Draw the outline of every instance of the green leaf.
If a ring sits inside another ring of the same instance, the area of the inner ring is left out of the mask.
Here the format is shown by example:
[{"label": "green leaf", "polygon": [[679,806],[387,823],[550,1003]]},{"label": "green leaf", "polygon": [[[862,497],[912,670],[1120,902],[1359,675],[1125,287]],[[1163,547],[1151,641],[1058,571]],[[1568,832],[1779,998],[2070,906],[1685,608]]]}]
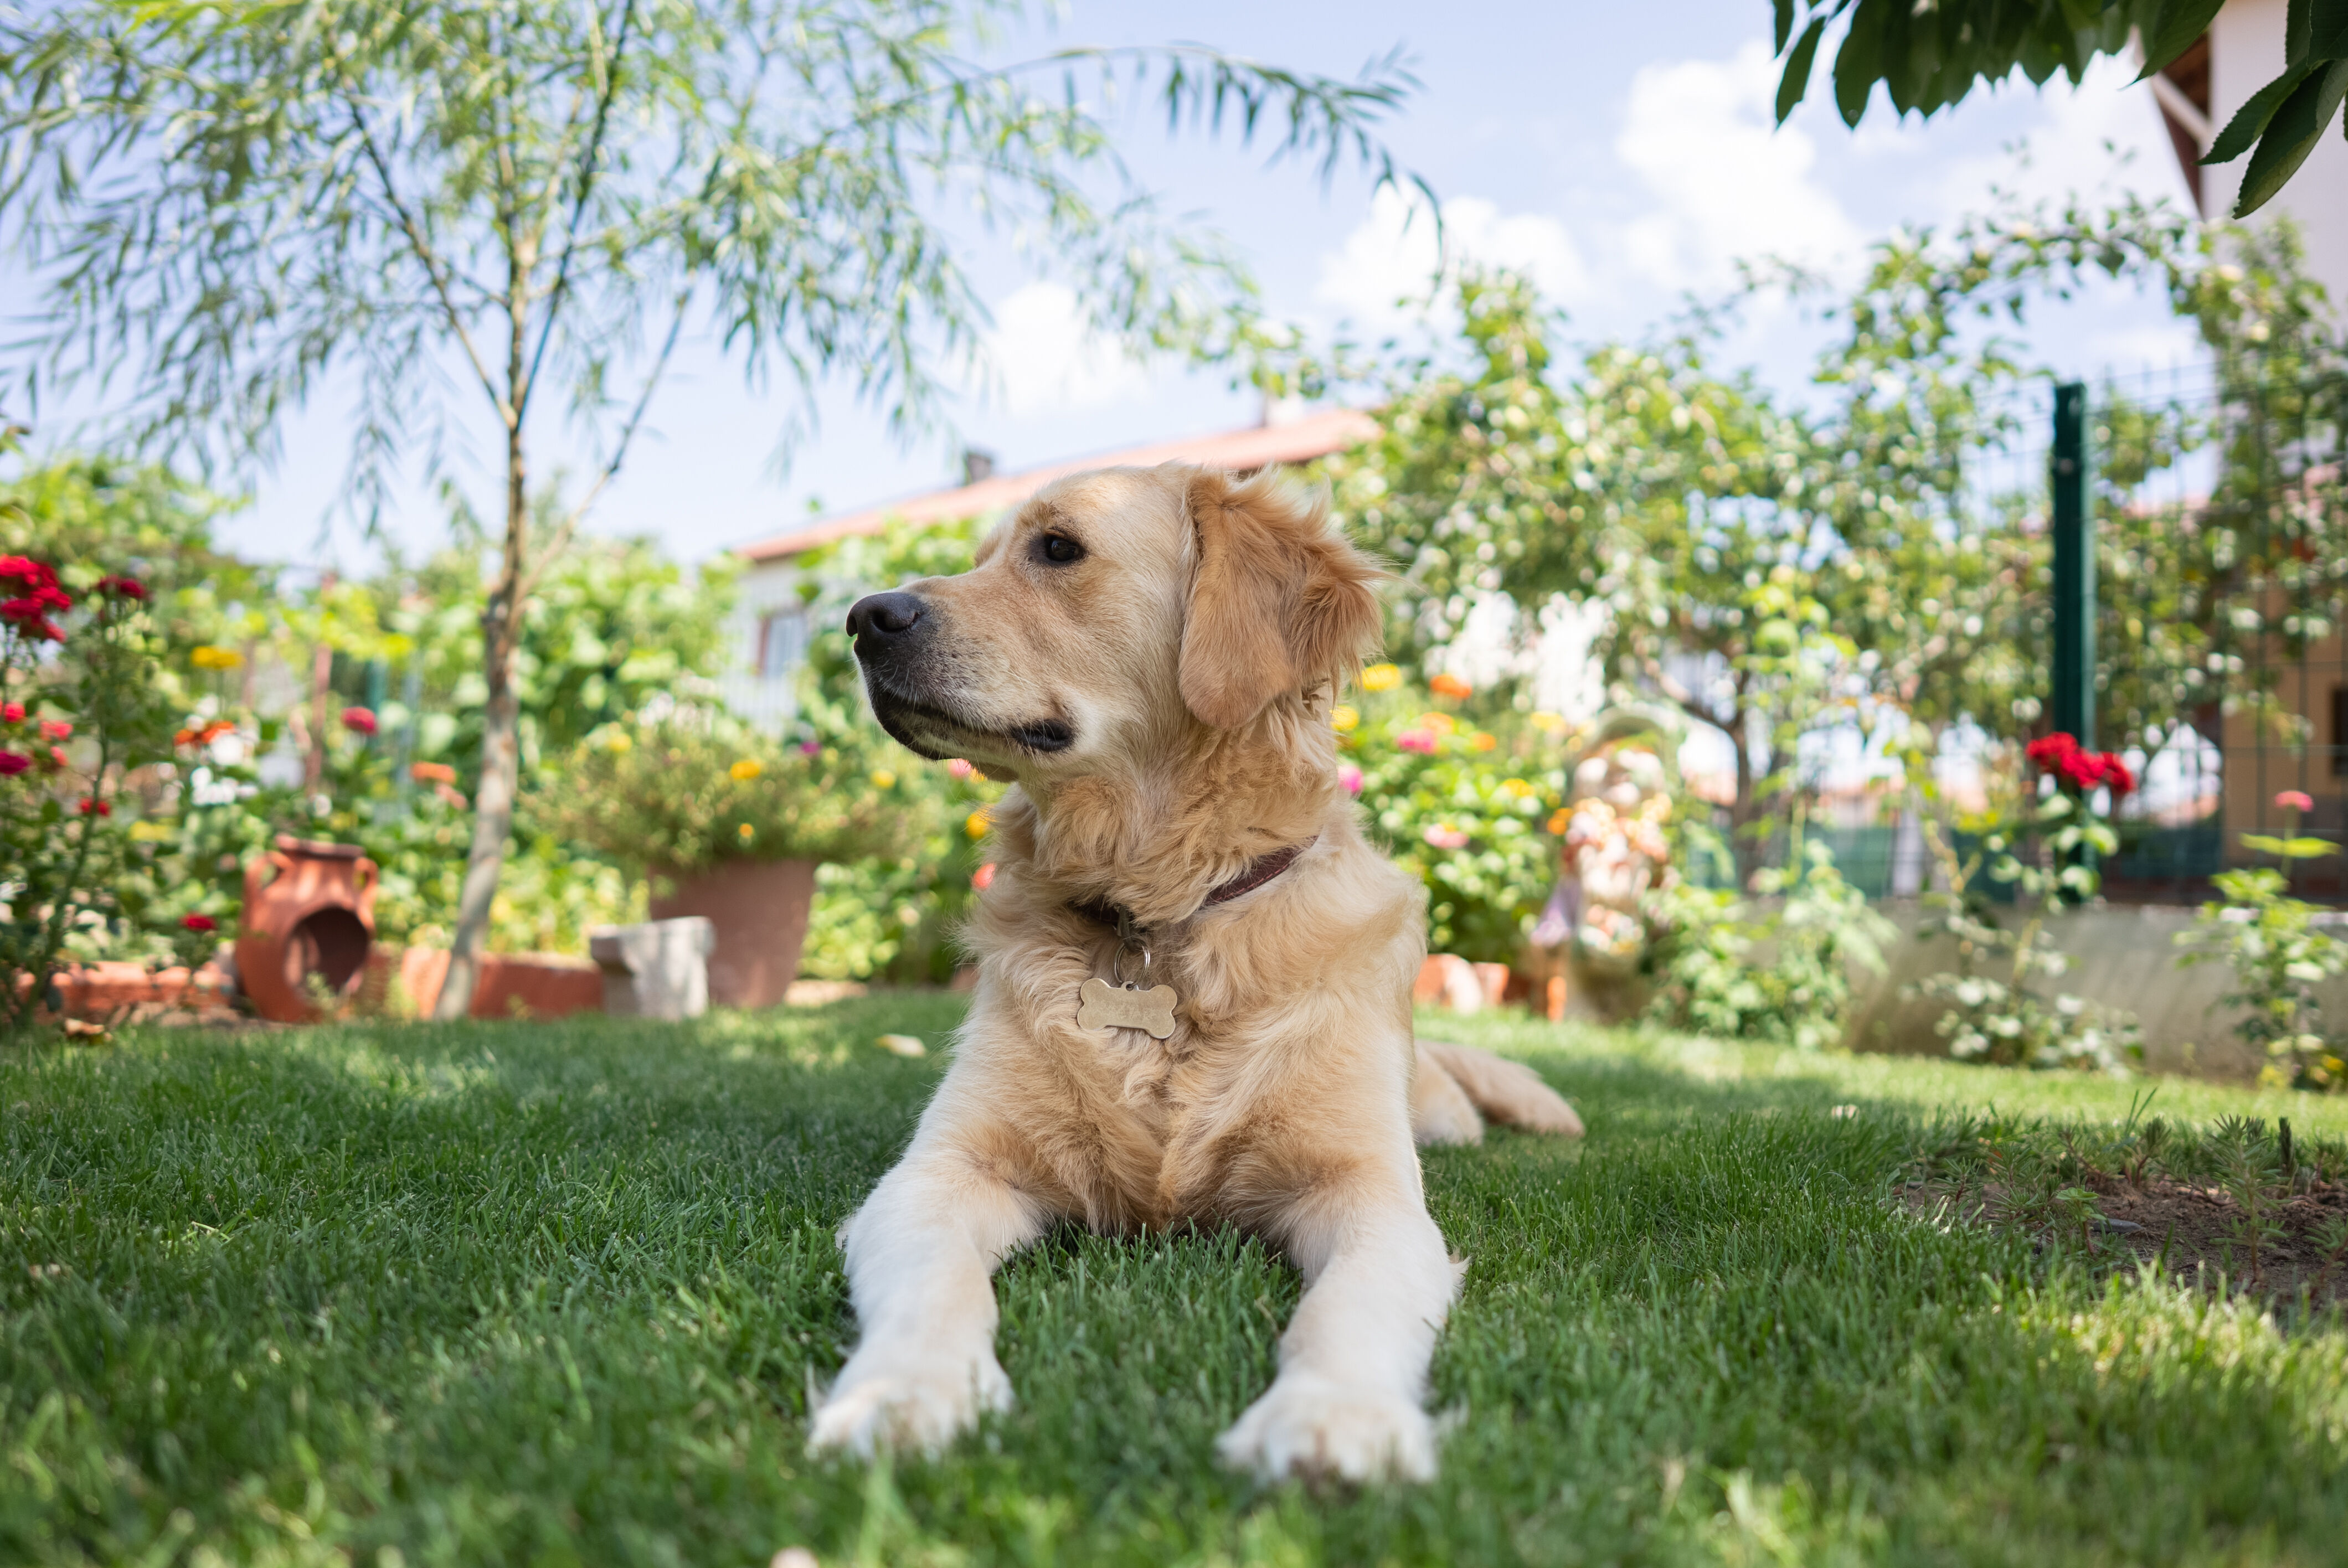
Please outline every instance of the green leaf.
[{"label": "green leaf", "polygon": [[2144,32],[2145,66],[2137,80],[2143,81],[2170,64],[2202,36],[2223,4],[2223,0],[2163,0],[2156,17]]},{"label": "green leaf", "polygon": [[1796,14],[1793,0],[1774,0],[1774,32],[1773,55],[1783,55],[1792,32]]},{"label": "green leaf", "polygon": [[2348,61],[2338,61],[2310,76],[2278,108],[2246,171],[2235,217],[2243,218],[2263,206],[2301,167],[2348,94]]},{"label": "green leaf", "polygon": [[2240,840],[2245,846],[2257,852],[2291,859],[2309,859],[2327,856],[2339,852],[2339,845],[2323,839],[2308,836],[2281,837],[2261,835],[2243,834]]},{"label": "green leaf", "polygon": [[1848,32],[1838,51],[1832,72],[1837,106],[1847,125],[1856,127],[1865,112],[1874,84],[1881,77],[1880,54],[1886,16],[1890,7],[1888,0],[1860,0]]},{"label": "green leaf", "polygon": [[1822,17],[1810,22],[1788,59],[1778,87],[1776,103],[1776,122],[1782,125],[1805,96],[1826,21]]},{"label": "green leaf", "polygon": [[2250,97],[2223,129],[2200,161],[2204,167],[2229,162],[2251,148],[2264,132],[2281,104],[2309,73],[2303,68],[2290,68]]},{"label": "green leaf", "polygon": [[2310,10],[2311,28],[2309,57],[2312,60],[2348,58],[2348,0],[2314,0]]}]

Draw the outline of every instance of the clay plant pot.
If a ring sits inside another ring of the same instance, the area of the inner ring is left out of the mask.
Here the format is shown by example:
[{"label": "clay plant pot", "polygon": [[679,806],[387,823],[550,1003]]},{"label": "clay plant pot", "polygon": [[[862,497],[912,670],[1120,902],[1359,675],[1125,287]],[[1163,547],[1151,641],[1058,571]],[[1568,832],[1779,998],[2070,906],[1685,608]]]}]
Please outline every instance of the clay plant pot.
[{"label": "clay plant pot", "polygon": [[797,972],[808,929],[815,886],[816,862],[808,860],[736,860],[704,871],[655,876],[649,913],[654,921],[696,916],[711,920],[716,940],[707,961],[707,996],[714,1006],[753,1008],[779,1004]]},{"label": "clay plant pot", "polygon": [[246,865],[244,907],[235,949],[239,981],[257,1014],[273,1021],[311,1022],[324,1016],[317,999],[340,1000],[355,997],[364,980],[374,932],[373,913],[379,870],[359,847],[279,836],[273,850]]}]

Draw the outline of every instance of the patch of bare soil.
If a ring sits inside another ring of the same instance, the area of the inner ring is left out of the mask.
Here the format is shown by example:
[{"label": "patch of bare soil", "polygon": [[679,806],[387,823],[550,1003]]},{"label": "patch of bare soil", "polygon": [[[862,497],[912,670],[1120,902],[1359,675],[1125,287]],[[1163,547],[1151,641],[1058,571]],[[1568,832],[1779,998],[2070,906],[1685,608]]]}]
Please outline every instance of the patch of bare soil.
[{"label": "patch of bare soil", "polygon": [[[2120,1175],[2091,1171],[2077,1176],[2078,1184],[2095,1194],[2092,1216],[2016,1211],[1998,1186],[1963,1192],[1944,1182],[1920,1183],[1901,1189],[1903,1205],[1921,1218],[1983,1223],[2029,1235],[2039,1246],[2057,1245],[2116,1263],[2155,1262],[2177,1281],[2215,1288],[2222,1276],[2230,1288],[2287,1302],[2305,1296],[2313,1305],[2348,1301],[2348,1255],[2327,1249],[2321,1238],[2326,1227],[2348,1217],[2348,1183],[2307,1181],[2290,1193],[2271,1192],[2261,1201],[2260,1223],[2255,1227],[2238,1197],[2224,1188],[2151,1175],[2138,1184]],[[2263,1232],[2252,1257],[2253,1228]]]}]

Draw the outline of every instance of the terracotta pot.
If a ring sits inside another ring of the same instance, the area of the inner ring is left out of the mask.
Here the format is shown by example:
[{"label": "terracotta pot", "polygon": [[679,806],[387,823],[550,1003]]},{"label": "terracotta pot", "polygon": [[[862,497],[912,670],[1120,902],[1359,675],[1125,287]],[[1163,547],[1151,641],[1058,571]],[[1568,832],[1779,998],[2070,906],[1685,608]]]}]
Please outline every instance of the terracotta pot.
[{"label": "terracotta pot", "polygon": [[377,869],[358,846],[304,841],[280,835],[273,850],[246,866],[244,907],[234,951],[240,984],[261,1017],[284,1022],[310,1022],[322,1015],[312,998],[319,991],[335,999],[355,997],[363,982],[373,936]]},{"label": "terracotta pot", "polygon": [[[779,1005],[797,972],[806,937],[814,891],[816,862],[805,860],[749,861],[737,859],[700,873],[671,874],[664,879],[673,891],[651,898],[649,915],[654,921],[697,915],[710,919],[715,930],[715,946],[708,959],[708,997],[712,1005],[751,1008]],[[655,890],[663,886],[663,877],[655,876]]]}]

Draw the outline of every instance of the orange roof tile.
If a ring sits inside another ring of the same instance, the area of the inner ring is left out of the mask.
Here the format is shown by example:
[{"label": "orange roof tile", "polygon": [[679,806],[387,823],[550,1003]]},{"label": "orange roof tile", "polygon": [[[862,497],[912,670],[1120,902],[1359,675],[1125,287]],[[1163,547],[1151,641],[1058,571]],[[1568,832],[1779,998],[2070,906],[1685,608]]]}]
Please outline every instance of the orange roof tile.
[{"label": "orange roof tile", "polygon": [[1173,461],[1247,472],[1271,465],[1305,462],[1354,446],[1376,433],[1375,421],[1359,411],[1335,408],[1287,424],[1255,426],[1210,436],[1162,442],[1035,467],[825,519],[738,548],[735,553],[756,564],[780,560],[841,539],[877,533],[893,520],[931,521],[988,515],[1017,506],[1051,481],[1065,476],[1108,466],[1148,466]]}]

